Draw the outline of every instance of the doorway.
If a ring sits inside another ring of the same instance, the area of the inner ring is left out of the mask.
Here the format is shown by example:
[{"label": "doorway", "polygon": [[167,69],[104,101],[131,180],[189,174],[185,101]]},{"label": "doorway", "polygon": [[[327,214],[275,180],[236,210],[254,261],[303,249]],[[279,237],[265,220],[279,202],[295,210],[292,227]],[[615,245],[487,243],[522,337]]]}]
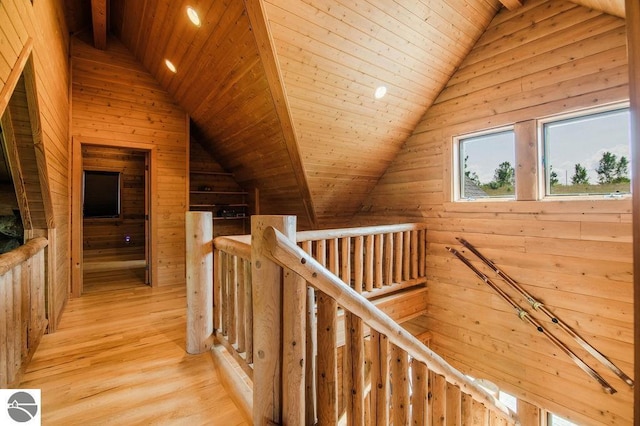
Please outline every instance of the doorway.
[{"label": "doorway", "polygon": [[147,228],[145,219],[148,215],[146,171],[148,160],[148,152],[135,149],[94,145],[82,145],[83,223],[83,289],[85,293],[122,287],[127,287],[149,283],[147,270]]},{"label": "doorway", "polygon": [[154,150],[145,144],[128,144],[105,141],[79,141],[74,137],[72,217],[72,256],[73,260],[72,293],[75,298],[85,293],[139,286],[153,285],[152,263],[153,253],[152,247],[153,235],[151,224],[153,220],[152,203],[152,167]]}]

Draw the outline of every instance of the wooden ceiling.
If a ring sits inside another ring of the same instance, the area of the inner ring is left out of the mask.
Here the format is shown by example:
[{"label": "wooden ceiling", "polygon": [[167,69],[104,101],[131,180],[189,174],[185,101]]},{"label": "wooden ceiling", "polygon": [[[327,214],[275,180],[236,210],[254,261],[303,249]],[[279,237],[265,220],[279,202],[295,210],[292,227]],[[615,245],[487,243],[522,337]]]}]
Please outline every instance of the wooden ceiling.
[{"label": "wooden ceiling", "polygon": [[[262,213],[296,214],[303,227],[324,227],[345,224],[377,182],[431,104],[502,5],[512,8],[521,6],[521,0],[453,0],[448,1],[408,0],[338,0],[322,2],[307,0],[111,0],[104,18],[99,14],[106,0],[92,0],[98,21],[93,30],[98,45],[102,27],[109,28],[190,115],[193,123],[193,136],[246,188],[260,188]],[[68,26],[73,33],[88,28],[92,15],[86,0],[66,0]],[[624,0],[575,0],[580,4],[619,16],[624,16]],[[193,26],[186,17],[186,6],[193,6],[201,16],[201,27]],[[388,94],[380,100],[374,98],[375,88],[384,85]],[[169,59],[178,68],[175,74],[166,68],[164,59]]]}]

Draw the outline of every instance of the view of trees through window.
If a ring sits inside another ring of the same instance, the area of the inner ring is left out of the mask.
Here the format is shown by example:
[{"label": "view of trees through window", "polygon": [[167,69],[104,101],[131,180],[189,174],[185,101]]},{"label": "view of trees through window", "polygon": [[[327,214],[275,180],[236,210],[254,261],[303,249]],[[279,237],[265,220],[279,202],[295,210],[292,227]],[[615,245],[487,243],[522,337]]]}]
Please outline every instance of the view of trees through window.
[{"label": "view of trees through window", "polygon": [[601,194],[630,193],[630,185],[629,110],[626,108],[546,123],[543,129],[547,188],[546,193],[550,195],[577,194]]},{"label": "view of trees through window", "polygon": [[515,157],[514,134],[512,130],[504,131],[465,138],[459,140],[459,155],[461,163],[460,190],[460,198],[473,199],[489,197],[515,197]]}]

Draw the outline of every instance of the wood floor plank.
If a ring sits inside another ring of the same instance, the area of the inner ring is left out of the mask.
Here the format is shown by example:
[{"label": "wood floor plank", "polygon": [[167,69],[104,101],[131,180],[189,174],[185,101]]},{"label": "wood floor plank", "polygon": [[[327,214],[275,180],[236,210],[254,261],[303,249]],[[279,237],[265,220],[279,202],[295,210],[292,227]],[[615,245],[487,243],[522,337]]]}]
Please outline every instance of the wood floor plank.
[{"label": "wood floor plank", "polygon": [[111,282],[103,276],[96,277],[103,282],[89,283],[90,293],[69,301],[56,333],[44,336],[20,384],[21,388],[40,388],[42,393],[42,422],[47,425],[110,424],[132,424],[249,425],[220,382],[210,354],[188,355],[185,350],[185,321],[186,294],[184,286],[153,288],[143,285],[134,276],[127,281],[116,274],[117,282]]}]

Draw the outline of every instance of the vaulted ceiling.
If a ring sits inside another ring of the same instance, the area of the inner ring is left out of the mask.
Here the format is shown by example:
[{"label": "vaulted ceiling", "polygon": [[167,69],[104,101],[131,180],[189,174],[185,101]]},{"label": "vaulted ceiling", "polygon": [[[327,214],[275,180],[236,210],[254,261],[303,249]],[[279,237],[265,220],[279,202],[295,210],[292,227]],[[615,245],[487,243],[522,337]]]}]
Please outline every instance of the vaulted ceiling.
[{"label": "vaulted ceiling", "polygon": [[[534,0],[529,0],[471,0],[339,0],[327,1],[297,0],[110,0],[93,0],[94,40],[98,48],[105,41],[108,28],[191,116],[193,138],[203,145],[246,188],[259,188],[261,213],[296,214],[303,227],[324,227],[343,223],[359,209],[361,204],[471,48],[501,7],[524,8]],[[90,28],[92,11],[87,0],[65,0],[68,25],[73,33]],[[574,3],[624,17],[624,0],[578,0]],[[187,19],[186,6],[192,6],[199,14],[202,24],[197,28]],[[379,100],[374,97],[375,89],[385,85],[388,94]],[[176,74],[166,68],[165,58],[176,64]]]}]

